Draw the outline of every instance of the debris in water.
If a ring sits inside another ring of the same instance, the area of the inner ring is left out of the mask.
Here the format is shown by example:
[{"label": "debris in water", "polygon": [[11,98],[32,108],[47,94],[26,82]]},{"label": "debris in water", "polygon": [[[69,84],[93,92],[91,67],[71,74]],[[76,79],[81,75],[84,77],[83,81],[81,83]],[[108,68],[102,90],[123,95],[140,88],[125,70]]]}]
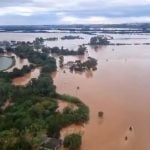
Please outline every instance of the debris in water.
[{"label": "debris in water", "polygon": [[128,137],[126,135],[125,138],[126,142],[128,139]]},{"label": "debris in water", "polygon": [[130,126],[129,129],[131,132],[133,130],[132,126]]},{"label": "debris in water", "polygon": [[79,88],[81,87],[77,86],[77,90],[81,89]]},{"label": "debris in water", "polygon": [[104,113],[101,111],[99,111],[98,114],[99,117],[103,117]]}]

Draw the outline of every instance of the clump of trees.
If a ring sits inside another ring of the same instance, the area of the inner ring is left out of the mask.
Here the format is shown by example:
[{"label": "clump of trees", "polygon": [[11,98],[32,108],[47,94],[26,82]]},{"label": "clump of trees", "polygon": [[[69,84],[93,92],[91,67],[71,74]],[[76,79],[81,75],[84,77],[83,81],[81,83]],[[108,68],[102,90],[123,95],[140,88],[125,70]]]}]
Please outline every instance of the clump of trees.
[{"label": "clump of trees", "polygon": [[68,126],[72,124],[80,124],[88,122],[89,118],[89,108],[77,98],[71,96],[65,95],[61,95],[57,93],[55,96],[55,98],[61,100],[66,101],[70,103],[75,104],[78,108],[74,110],[68,107],[64,109],[63,113],[58,112],[54,115],[49,117],[48,127],[47,131],[47,135],[50,137],[59,138],[60,134],[60,130],[63,128]]},{"label": "clump of trees", "polygon": [[50,75],[45,74],[41,74],[39,78],[37,79],[32,79],[28,84],[26,88],[27,88],[30,93],[31,91],[31,94],[33,94],[41,96],[53,96],[55,94],[56,86],[54,86],[53,81],[51,77],[48,76]]},{"label": "clump of trees", "polygon": [[4,49],[2,48],[0,48],[0,54],[3,54],[4,53]]},{"label": "clump of trees", "polygon": [[75,36],[69,35],[71,36],[67,36],[61,37],[61,40],[70,40],[79,39],[83,39],[83,38],[79,36]]},{"label": "clump of trees", "polygon": [[72,63],[74,64],[70,66],[70,70],[73,71],[81,71],[82,72],[86,70],[92,70],[90,69],[95,70],[97,69],[97,60],[95,58],[89,57],[88,56],[88,60],[87,60],[83,62],[82,62],[79,60],[75,61],[75,63]]},{"label": "clump of trees", "polygon": [[21,68],[23,69],[14,68],[12,72],[2,72],[1,70],[0,74],[0,78],[4,78],[6,80],[11,80],[15,78],[20,77],[30,72],[31,72],[31,70],[35,68],[35,66],[31,64],[32,65],[27,66],[29,65],[25,65]]},{"label": "clump of trees", "polygon": [[76,51],[74,50],[65,49],[64,47],[58,48],[60,47],[54,47],[52,48],[48,47],[44,47],[42,48],[42,52],[47,54],[48,53],[60,55],[66,56],[69,55],[84,55],[86,51],[87,48],[83,45],[80,45],[78,49]]},{"label": "clump of trees", "polygon": [[78,150],[80,147],[82,143],[82,136],[79,134],[72,133],[74,134],[67,135],[64,140],[63,145],[64,147],[69,149],[70,150]]},{"label": "clump of trees", "polygon": [[57,41],[59,39],[56,37],[52,37],[48,38],[44,39],[44,40],[49,41]]},{"label": "clump of trees", "polygon": [[44,40],[41,36],[40,38],[36,38],[33,42],[34,47],[37,51],[38,50],[42,48],[44,43]]},{"label": "clump of trees", "polygon": [[48,72],[50,73],[56,71],[57,67],[56,65],[56,61],[54,57],[51,57],[46,54],[47,53],[43,53],[35,51],[34,51],[33,47],[27,44],[28,43],[24,43],[16,47],[15,52],[16,55],[22,58],[26,58],[32,63],[37,65],[35,66],[43,66],[43,70],[44,72]]},{"label": "clump of trees", "polygon": [[93,36],[95,37],[91,37],[90,41],[90,45],[109,45],[110,43],[108,39],[106,38],[108,37],[102,36]]}]

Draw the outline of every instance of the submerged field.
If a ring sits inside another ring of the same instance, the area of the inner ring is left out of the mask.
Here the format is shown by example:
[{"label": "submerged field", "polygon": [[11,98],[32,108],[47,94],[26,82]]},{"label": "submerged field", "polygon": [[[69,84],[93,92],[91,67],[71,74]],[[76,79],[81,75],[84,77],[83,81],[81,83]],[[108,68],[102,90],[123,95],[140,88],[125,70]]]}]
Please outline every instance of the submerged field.
[{"label": "submerged field", "polygon": [[[64,59],[65,62],[78,59],[84,60],[89,55],[97,59],[98,61],[98,67],[97,71],[87,71],[83,73],[71,73],[66,69],[59,69],[53,75],[54,82],[57,87],[57,91],[61,93],[66,93],[80,98],[83,102],[89,106],[90,110],[90,121],[83,127],[78,127],[83,133],[83,142],[81,150],[95,150],[99,149],[110,150],[149,150],[150,146],[149,141],[150,135],[148,131],[150,131],[150,92],[149,94],[150,84],[150,46],[146,45],[125,45],[123,46],[111,46],[93,47],[87,46],[88,50],[88,55],[83,57],[75,56],[65,56]],[[9,36],[5,36],[0,32],[0,40],[26,40],[24,41],[32,40],[36,37],[46,37],[63,36],[63,34],[41,34],[9,33]],[[145,43],[150,41],[150,34],[145,34],[143,35],[115,35],[113,42],[140,43]],[[84,39],[67,41],[57,41],[47,42],[46,44],[50,46],[64,46],[64,47],[76,49],[79,44],[87,43],[91,36],[81,34],[80,36],[86,38]],[[27,83],[29,78],[38,76],[39,72],[37,70],[30,73],[23,78],[13,80],[13,83],[17,85],[22,85]],[[103,110],[104,114],[103,118],[98,118],[98,112]],[[132,125],[132,131],[128,130]],[[80,87],[78,91],[76,87]],[[71,128],[76,128],[71,126]]]}]

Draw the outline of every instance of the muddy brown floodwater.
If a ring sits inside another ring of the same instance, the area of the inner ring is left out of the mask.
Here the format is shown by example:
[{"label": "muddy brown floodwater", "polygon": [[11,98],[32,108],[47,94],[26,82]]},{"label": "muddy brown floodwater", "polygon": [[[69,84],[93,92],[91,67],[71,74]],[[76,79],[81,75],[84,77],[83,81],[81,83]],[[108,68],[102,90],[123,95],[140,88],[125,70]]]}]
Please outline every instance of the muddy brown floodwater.
[{"label": "muddy brown floodwater", "polygon": [[[83,142],[81,150],[150,150],[150,145],[149,141],[150,137],[150,91],[149,93],[150,85],[150,79],[149,81],[150,73],[150,51],[149,46],[109,46],[107,47],[102,47],[98,49],[94,50],[89,47],[89,54],[94,57],[98,59],[98,70],[94,72],[88,72],[81,74],[72,74],[67,69],[65,74],[63,70],[59,70],[55,76],[54,75],[54,80],[57,87],[57,91],[61,93],[65,93],[79,97],[82,100],[89,106],[90,110],[90,119],[89,123],[85,125],[84,130],[83,138]],[[98,112],[103,110],[104,114],[103,118],[98,118]],[[132,126],[133,130],[131,132],[129,127]],[[81,87],[77,90],[77,86]],[[68,131],[66,128],[66,132]],[[63,129],[63,133],[65,132]]]},{"label": "muddy brown floodwater", "polygon": [[[150,46],[138,45],[134,46],[113,46],[101,47],[94,49],[88,46],[89,55],[97,59],[98,59],[98,70],[94,72],[76,73],[71,73],[66,69],[65,73],[60,69],[54,76],[53,74],[54,81],[57,87],[57,91],[61,93],[65,93],[79,97],[82,101],[88,105],[90,109],[90,121],[83,127],[73,125],[61,131],[62,136],[71,132],[77,132],[81,130],[83,134],[83,141],[81,150],[150,150],[150,97]],[[12,33],[7,34],[0,34],[0,39],[6,40],[8,37],[12,40],[20,39],[21,40],[32,40],[36,37],[55,37],[56,35],[63,36],[63,34],[33,34],[28,34],[22,33],[18,34]],[[124,43],[124,42],[129,43],[142,43],[149,42],[150,35],[122,35],[116,34],[113,41]],[[90,37],[81,35],[86,39],[82,41],[77,41],[73,40],[68,42],[63,43],[62,41],[52,42],[53,46],[62,46],[72,48],[77,47],[81,43],[87,43]],[[17,79],[13,82],[17,85],[27,83],[32,76],[32,73],[24,78]],[[126,37],[146,37],[142,39],[123,39]],[[65,62],[78,58],[75,57],[65,57]],[[103,110],[104,114],[103,118],[98,117],[98,112]],[[33,76],[39,73],[33,73]],[[129,130],[131,126],[133,130]],[[79,85],[79,90],[76,89]]]},{"label": "muddy brown floodwater", "polygon": [[28,73],[22,77],[20,77],[13,79],[12,84],[18,86],[23,86],[27,85],[30,80],[34,78],[37,79],[39,77],[40,73],[40,68],[36,68],[34,69],[29,73]]},{"label": "muddy brown floodwater", "polygon": [[25,65],[30,65],[29,61],[27,60],[29,59],[22,59],[16,56],[16,55],[12,53],[8,53],[4,55],[9,56],[14,56],[16,61],[14,66],[7,70],[7,72],[9,72],[13,71],[14,68],[21,69],[23,69],[21,68]]}]

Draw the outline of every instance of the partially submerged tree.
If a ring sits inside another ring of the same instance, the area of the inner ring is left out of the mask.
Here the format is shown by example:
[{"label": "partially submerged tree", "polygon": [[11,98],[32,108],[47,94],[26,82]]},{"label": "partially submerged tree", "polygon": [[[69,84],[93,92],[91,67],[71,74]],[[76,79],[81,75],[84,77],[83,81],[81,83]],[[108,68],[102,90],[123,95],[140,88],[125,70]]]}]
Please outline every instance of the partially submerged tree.
[{"label": "partially submerged tree", "polygon": [[69,149],[70,150],[78,150],[80,147],[82,143],[82,138],[80,134],[78,134],[72,133],[74,134],[67,135],[65,138],[63,143],[64,147]]},{"label": "partially submerged tree", "polygon": [[90,44],[93,45],[109,45],[110,42],[108,41],[107,37],[103,36],[94,36],[96,37],[92,37],[90,40]]}]

